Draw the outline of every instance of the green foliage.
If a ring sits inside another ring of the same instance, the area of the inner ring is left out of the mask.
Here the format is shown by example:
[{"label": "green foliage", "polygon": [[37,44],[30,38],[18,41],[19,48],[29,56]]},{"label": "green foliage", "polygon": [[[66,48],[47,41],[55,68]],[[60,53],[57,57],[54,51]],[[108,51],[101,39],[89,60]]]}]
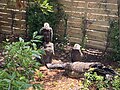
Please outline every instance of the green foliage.
[{"label": "green foliage", "polygon": [[113,79],[106,79],[102,76],[98,76],[96,73],[92,73],[92,71],[91,71],[89,72],[88,72],[84,74],[85,76],[84,84],[84,88],[85,90],[88,89],[89,90],[89,88],[93,87],[97,89],[98,90],[119,90],[120,88],[120,77],[118,76],[113,77]]},{"label": "green foliage", "polygon": [[[47,22],[48,22],[53,29],[54,35],[54,40],[55,40],[57,36],[56,34],[57,30],[57,26],[60,21],[61,20],[62,20],[64,16],[64,12],[61,6],[57,1],[58,0],[48,0],[50,1],[46,0],[35,0],[35,2],[31,4],[30,2],[29,7],[29,9],[28,7],[27,14],[28,18],[27,23],[29,27],[28,33],[29,37],[31,37],[33,33],[33,32],[38,31],[42,28],[44,23]],[[43,7],[44,5],[44,9]]]},{"label": "green foliage", "polygon": [[112,81],[113,90],[119,90],[120,88],[120,77],[116,76],[115,75],[113,82]]},{"label": "green foliage", "polygon": [[113,49],[114,53],[113,51],[112,55],[110,55],[110,58],[113,60],[119,61],[120,59],[120,50],[119,37],[119,33],[118,22],[114,20],[115,21],[111,21],[110,26],[111,31],[110,36],[110,44]]},{"label": "green foliage", "polygon": [[84,84],[85,88],[88,88],[94,85],[98,88],[100,89],[98,90],[102,90],[104,88],[103,83],[104,78],[102,76],[98,76],[95,72],[94,74],[89,73],[85,73],[86,80],[85,78]]},{"label": "green foliage", "polygon": [[24,90],[29,87],[33,85],[29,84],[28,83],[28,78],[27,80],[24,76],[20,77],[17,77],[17,73],[13,72],[14,73],[10,74],[4,70],[1,70],[0,73],[0,89],[3,90]]},{"label": "green foliage", "polygon": [[20,37],[18,42],[14,42],[10,43],[11,42],[6,42],[5,51],[5,69],[0,72],[1,73],[0,76],[0,83],[1,81],[0,87],[1,87],[5,88],[2,90],[24,90],[29,87],[34,85],[28,83],[30,82],[28,81],[32,80],[32,81],[34,80],[34,76],[33,76],[35,72],[35,69],[39,69],[40,65],[40,63],[38,62],[36,62],[35,57],[40,58],[41,58],[41,55],[45,53],[45,52],[40,49],[37,49],[37,45],[34,43],[39,42],[41,41],[39,40],[41,37],[42,36],[37,36],[37,32],[34,32],[33,36],[31,41],[27,42],[26,42],[21,38]]},{"label": "green foliage", "polygon": [[38,7],[43,13],[47,14],[48,12],[52,12],[52,9],[53,7],[49,5],[48,0],[34,0],[34,1]]}]

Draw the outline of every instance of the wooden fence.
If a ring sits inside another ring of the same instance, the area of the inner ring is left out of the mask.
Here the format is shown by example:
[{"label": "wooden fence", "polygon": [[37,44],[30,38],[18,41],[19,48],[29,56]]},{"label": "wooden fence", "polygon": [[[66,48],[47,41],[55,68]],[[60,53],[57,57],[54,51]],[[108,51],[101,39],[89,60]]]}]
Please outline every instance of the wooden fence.
[{"label": "wooden fence", "polygon": [[[107,36],[109,29],[109,20],[112,19],[116,19],[118,10],[117,7],[117,0],[59,0],[60,3],[63,4],[65,12],[68,14],[68,20],[67,33],[69,36],[70,42],[72,42],[81,43],[83,35],[83,28],[80,27],[84,26],[83,24],[83,19],[81,18],[85,18],[87,22],[85,26],[86,34],[87,35],[85,35],[87,39],[86,44],[87,45],[98,48],[104,49],[106,45],[107,41]],[[16,36],[22,35],[26,35],[27,31],[26,30],[26,23],[25,19],[26,17],[25,12],[26,14],[25,8],[21,8],[21,9],[17,7],[16,6],[14,3],[6,2],[10,0],[0,0],[0,36],[2,40],[2,37],[12,35],[18,35]],[[62,28],[58,31],[63,32],[64,28],[63,26]]]},{"label": "wooden fence", "polygon": [[9,0],[0,0],[0,41],[5,38],[15,36],[19,37],[17,36],[24,36],[26,33],[26,23],[25,16],[26,18],[25,14],[26,10],[25,12],[25,8],[21,8],[17,6],[16,2],[13,2]]},{"label": "wooden fence", "polygon": [[[87,24],[85,29],[86,31],[86,36],[87,42],[86,40],[86,45],[102,49],[105,49],[105,47],[107,43],[107,37],[109,29],[109,23],[110,19],[117,19],[117,11],[118,13],[117,4],[117,0],[60,0],[60,3],[64,5],[64,9],[65,11],[68,15],[68,22],[67,33],[70,37],[70,41],[72,42],[81,43],[83,35],[83,31],[81,27],[82,27],[83,23],[83,17],[86,18],[87,22],[86,24]],[[63,31],[62,28],[61,31]]]}]

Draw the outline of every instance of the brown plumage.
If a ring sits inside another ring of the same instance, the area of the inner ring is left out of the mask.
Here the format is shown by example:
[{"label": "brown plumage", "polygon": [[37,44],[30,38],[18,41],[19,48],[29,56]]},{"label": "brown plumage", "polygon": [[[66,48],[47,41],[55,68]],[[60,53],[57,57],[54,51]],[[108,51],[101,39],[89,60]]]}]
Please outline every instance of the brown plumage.
[{"label": "brown plumage", "polygon": [[50,42],[46,44],[45,43],[43,49],[45,52],[45,54],[43,55],[41,60],[39,60],[41,64],[46,65],[47,63],[51,63],[52,62],[52,58],[54,54],[54,44]]},{"label": "brown plumage", "polygon": [[51,27],[50,27],[48,23],[44,23],[44,28],[43,26],[40,30],[40,33],[43,37],[43,44],[44,42],[47,43],[52,42],[53,35],[53,31]]},{"label": "brown plumage", "polygon": [[81,46],[79,44],[75,44],[71,51],[71,62],[73,62],[82,61],[83,59],[83,54],[80,48]]}]

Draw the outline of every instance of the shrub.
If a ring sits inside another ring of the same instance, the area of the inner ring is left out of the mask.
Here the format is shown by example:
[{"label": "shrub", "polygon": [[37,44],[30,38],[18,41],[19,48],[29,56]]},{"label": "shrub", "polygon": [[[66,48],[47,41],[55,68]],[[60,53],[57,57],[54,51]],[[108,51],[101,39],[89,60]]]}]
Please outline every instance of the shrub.
[{"label": "shrub", "polygon": [[92,71],[85,73],[84,87],[85,90],[87,89],[94,88],[96,89],[94,90],[119,90],[120,86],[120,77],[118,76],[114,76],[114,77],[110,79],[106,79],[105,77],[98,75],[95,73],[91,73]]},{"label": "shrub", "polygon": [[33,37],[31,41],[27,42],[26,42],[21,38],[20,37],[18,42],[14,42],[10,43],[11,42],[6,42],[5,51],[5,64],[4,68],[6,68],[0,72],[1,73],[0,76],[0,80],[1,82],[0,87],[1,87],[5,88],[2,90],[25,90],[25,88],[27,88],[31,86],[32,86],[34,85],[30,84],[30,80],[33,81],[34,81],[34,77],[35,69],[39,69],[40,65],[40,63],[38,62],[36,62],[35,57],[40,58],[41,58],[41,55],[44,54],[44,51],[40,50],[42,49],[37,49],[37,44],[36,46],[35,42],[41,42],[38,40],[42,37],[38,36],[37,37],[37,33],[36,31],[33,35]]},{"label": "shrub", "polygon": [[[42,2],[41,0],[35,0],[37,1],[32,4],[29,4],[29,7],[27,11],[27,15],[28,19],[27,18],[27,23],[29,27],[28,30],[29,28],[28,33],[29,37],[31,37],[33,33],[33,32],[38,31],[42,28],[45,22],[48,22],[53,29],[54,35],[54,42],[57,36],[58,38],[57,31],[57,25],[59,24],[60,20],[61,20],[63,19],[65,14],[62,8],[62,5],[57,2],[59,1],[55,0],[46,0]],[[45,7],[41,9],[41,6],[43,6]],[[45,3],[47,4],[44,4]]]}]

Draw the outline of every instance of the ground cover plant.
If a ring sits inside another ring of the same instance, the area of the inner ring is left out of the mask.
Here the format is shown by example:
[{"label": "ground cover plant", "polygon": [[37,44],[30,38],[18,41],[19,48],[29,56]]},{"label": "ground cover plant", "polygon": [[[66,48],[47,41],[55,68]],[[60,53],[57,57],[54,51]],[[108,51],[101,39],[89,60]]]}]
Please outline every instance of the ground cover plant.
[{"label": "ground cover plant", "polygon": [[115,76],[111,78],[106,78],[102,76],[98,75],[96,74],[98,73],[92,73],[92,68],[91,71],[84,74],[85,76],[85,80],[83,82],[84,89],[82,90],[90,90],[88,89],[97,90],[119,90],[120,88],[120,77],[119,76]]}]

